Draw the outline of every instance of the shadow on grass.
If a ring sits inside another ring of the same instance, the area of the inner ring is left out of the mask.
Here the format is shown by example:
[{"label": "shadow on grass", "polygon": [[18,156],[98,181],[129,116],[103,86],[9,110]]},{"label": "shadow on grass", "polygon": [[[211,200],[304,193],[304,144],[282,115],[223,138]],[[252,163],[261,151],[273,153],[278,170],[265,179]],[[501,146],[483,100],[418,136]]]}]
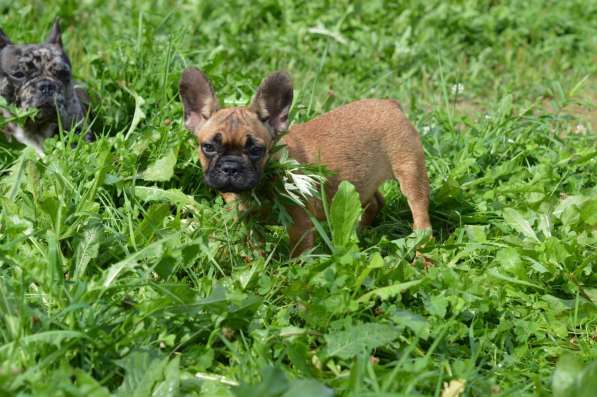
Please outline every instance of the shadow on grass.
[{"label": "shadow on grass", "polygon": [[[448,182],[431,192],[429,212],[432,224],[434,238],[438,244],[448,239],[455,229],[466,224],[484,224],[489,221],[485,215],[478,212],[474,205],[474,198],[469,197],[469,193]],[[390,240],[404,238],[412,233],[412,215],[406,199],[400,192],[397,183],[391,182],[382,187],[386,201],[385,205],[377,216],[372,226],[360,231],[360,238],[363,248],[376,245],[384,237]]]}]

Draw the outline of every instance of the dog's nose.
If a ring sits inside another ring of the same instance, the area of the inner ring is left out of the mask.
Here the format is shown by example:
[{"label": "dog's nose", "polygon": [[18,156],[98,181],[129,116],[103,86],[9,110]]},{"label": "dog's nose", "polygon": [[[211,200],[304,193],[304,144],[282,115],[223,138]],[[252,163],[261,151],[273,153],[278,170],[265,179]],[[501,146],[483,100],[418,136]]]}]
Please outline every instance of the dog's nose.
[{"label": "dog's nose", "polygon": [[240,173],[240,164],[236,162],[229,161],[225,161],[220,168],[223,173],[227,176],[232,176],[236,175]]},{"label": "dog's nose", "polygon": [[49,96],[53,95],[56,91],[56,86],[53,82],[46,80],[44,80],[38,83],[38,90],[43,94],[41,95]]}]

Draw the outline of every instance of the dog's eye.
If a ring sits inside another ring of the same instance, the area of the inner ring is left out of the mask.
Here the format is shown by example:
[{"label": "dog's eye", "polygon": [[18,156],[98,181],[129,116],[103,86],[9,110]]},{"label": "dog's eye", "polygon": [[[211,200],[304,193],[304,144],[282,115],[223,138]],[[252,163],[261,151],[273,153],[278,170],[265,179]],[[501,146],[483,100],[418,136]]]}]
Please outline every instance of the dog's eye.
[{"label": "dog's eye", "polygon": [[25,73],[21,71],[17,71],[11,74],[11,76],[15,79],[19,80],[24,78],[25,77]]},{"label": "dog's eye", "polygon": [[70,74],[69,70],[65,69],[57,69],[55,73],[56,77],[62,80],[66,80],[70,78]]},{"label": "dog's eye", "polygon": [[257,146],[253,147],[249,150],[249,155],[254,158],[259,158],[264,154],[264,150],[266,150],[262,147]]},{"label": "dog's eye", "polygon": [[216,150],[215,146],[213,144],[209,143],[203,143],[201,146],[203,151],[206,155],[210,155],[215,154]]}]

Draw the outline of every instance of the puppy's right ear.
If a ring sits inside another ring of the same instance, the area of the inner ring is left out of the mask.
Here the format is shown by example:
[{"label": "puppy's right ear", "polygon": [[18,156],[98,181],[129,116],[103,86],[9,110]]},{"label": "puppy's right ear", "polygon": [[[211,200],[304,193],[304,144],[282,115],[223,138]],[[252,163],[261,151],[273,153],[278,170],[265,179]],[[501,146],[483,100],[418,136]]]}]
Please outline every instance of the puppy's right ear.
[{"label": "puppy's right ear", "polygon": [[186,68],[183,73],[179,85],[179,90],[184,109],[184,122],[185,126],[190,132],[195,133],[219,108],[218,100],[211,84],[204,74],[199,70],[195,68]]},{"label": "puppy's right ear", "polygon": [[2,30],[1,28],[0,30],[0,50],[4,48],[6,46],[13,43],[11,41]]}]

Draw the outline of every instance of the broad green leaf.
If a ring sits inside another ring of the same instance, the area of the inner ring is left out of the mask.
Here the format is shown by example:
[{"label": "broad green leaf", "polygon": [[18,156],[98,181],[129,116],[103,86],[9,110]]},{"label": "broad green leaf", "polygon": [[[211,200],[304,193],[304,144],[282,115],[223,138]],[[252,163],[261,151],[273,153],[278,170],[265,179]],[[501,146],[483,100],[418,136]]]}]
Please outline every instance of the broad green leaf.
[{"label": "broad green leaf", "polygon": [[161,256],[164,244],[169,241],[179,237],[179,234],[174,234],[155,242],[130,255],[124,259],[116,263],[109,267],[104,278],[103,286],[107,288],[113,283],[120,273],[126,270],[130,270],[138,266],[138,262],[144,259],[151,258],[156,258]]},{"label": "broad green leaf", "polygon": [[296,339],[288,344],[287,348],[287,352],[288,358],[296,370],[297,370],[304,376],[312,376],[314,371],[309,353],[309,347],[298,339]]},{"label": "broad green leaf", "polygon": [[582,364],[573,354],[564,354],[559,360],[552,378],[552,388],[554,397],[573,397],[576,393],[576,382],[578,377],[582,370]]},{"label": "broad green leaf", "polygon": [[[89,338],[83,333],[77,331],[63,330],[53,330],[49,331],[39,332],[25,336],[18,340],[18,344],[20,346],[27,346],[38,343],[42,343],[51,344],[58,347],[66,340],[83,339]],[[12,349],[17,343],[17,342],[11,342],[0,346],[0,354],[3,354]]]},{"label": "broad green leaf", "polygon": [[593,304],[597,305],[597,288],[593,288],[589,287],[584,289],[587,295]]},{"label": "broad green leaf", "polygon": [[260,383],[254,384],[243,384],[233,389],[234,394],[239,397],[280,397],[288,390],[289,384],[288,380],[284,372],[280,368],[268,366],[262,372],[262,379]]},{"label": "broad green leaf", "polygon": [[310,380],[297,380],[292,382],[287,392],[283,394],[283,397],[331,397],[334,395],[333,391],[320,383],[314,380],[308,379]]},{"label": "broad green leaf", "polygon": [[392,325],[375,323],[366,323],[351,326],[345,330],[325,335],[326,346],[325,351],[326,356],[330,357],[334,356],[344,359],[350,359],[364,352],[369,352],[373,349],[389,344],[399,336],[399,330]]},{"label": "broad green leaf", "polygon": [[586,199],[586,197],[579,195],[573,195],[567,197],[559,203],[553,211],[554,216],[560,218],[565,211],[569,209],[574,207],[579,209]]},{"label": "broad green leaf", "polygon": [[391,318],[396,324],[404,326],[409,328],[418,336],[424,339],[428,337],[430,329],[429,323],[423,316],[407,311],[398,310],[391,314]]},{"label": "broad green leaf", "polygon": [[200,397],[234,397],[234,393],[230,389],[228,385],[220,383],[216,381],[211,381],[210,379],[206,379],[201,386],[201,392]]},{"label": "broad green leaf", "polygon": [[554,397],[593,397],[597,388],[597,360],[593,360],[584,366],[578,357],[571,353],[567,353],[560,357],[552,378],[552,388]]},{"label": "broad green leaf", "polygon": [[574,309],[574,300],[566,300],[553,296],[549,294],[542,295],[542,299],[549,303],[550,307],[554,313],[559,314],[566,311]]},{"label": "broad green leaf", "polygon": [[109,397],[112,395],[107,388],[102,386],[98,381],[88,374],[81,370],[75,370],[75,374],[77,386],[82,394],[81,395],[92,397]]},{"label": "broad green leaf", "polygon": [[176,154],[174,150],[170,150],[165,156],[158,159],[152,164],[144,171],[139,175],[143,180],[150,181],[161,182],[170,180],[174,173],[174,168],[176,164],[177,158]]},{"label": "broad green leaf", "polygon": [[278,335],[283,338],[297,336],[306,334],[307,332],[305,329],[293,326],[289,326],[281,329],[279,331]]},{"label": "broad green leaf", "polygon": [[465,229],[468,237],[470,241],[482,243],[487,241],[487,238],[485,230],[486,230],[486,226],[482,225],[465,225]]},{"label": "broad green leaf", "polygon": [[497,262],[501,264],[505,269],[512,269],[517,267],[521,262],[521,258],[517,249],[510,247],[498,250],[496,254],[496,258]]},{"label": "broad green leaf", "polygon": [[490,268],[487,272],[487,274],[500,280],[515,284],[521,285],[538,289],[543,290],[543,287],[526,281],[511,277],[502,274],[497,270],[494,268]]},{"label": "broad green leaf", "polygon": [[180,377],[180,356],[176,356],[169,362],[164,371],[164,375],[165,379],[161,383],[157,384],[152,393],[152,397],[176,397],[179,395]]},{"label": "broad green leaf", "polygon": [[398,295],[406,290],[418,285],[423,281],[421,280],[412,280],[414,281],[409,281],[375,289],[363,295],[356,300],[360,303],[364,303],[374,298],[378,298],[383,301]]},{"label": "broad green leaf", "polygon": [[376,252],[372,256],[369,264],[361,273],[357,278],[354,284],[354,288],[355,292],[359,289],[364,281],[373,269],[382,268],[384,265],[384,261],[381,255]]},{"label": "broad green leaf", "polygon": [[429,313],[440,318],[444,318],[449,304],[448,299],[443,295],[436,295],[425,301],[425,308],[427,311]]},{"label": "broad green leaf", "polygon": [[523,277],[524,279],[527,270],[523,263],[519,253],[519,249],[512,247],[507,247],[498,250],[496,254],[496,261],[500,264],[502,269],[509,273],[518,277]]},{"label": "broad green leaf", "polygon": [[181,191],[177,189],[170,189],[166,190],[156,187],[135,186],[135,195],[144,202],[159,201],[164,201],[179,206],[189,206],[196,209],[198,208],[198,204],[194,199],[194,198],[185,194]]},{"label": "broad green leaf", "polygon": [[548,238],[552,236],[553,222],[550,215],[546,214],[542,214],[539,216],[538,223],[538,227],[541,232],[544,236]]},{"label": "broad green leaf", "polygon": [[124,397],[151,397],[154,386],[158,382],[163,379],[163,372],[168,362],[168,358],[162,356],[158,351],[133,351],[123,358],[114,362],[125,370],[125,376],[123,382],[117,390],[117,396]]},{"label": "broad green leaf", "polygon": [[577,385],[578,397],[594,397],[595,391],[597,391],[597,360],[594,360],[587,364],[579,376],[577,381]]},{"label": "broad green leaf", "polygon": [[511,208],[507,208],[503,210],[504,220],[513,228],[517,231],[525,236],[534,240],[539,241],[535,233],[530,224],[517,210]]},{"label": "broad green leaf", "polygon": [[583,221],[589,226],[593,226],[597,225],[597,197],[591,197],[582,204],[580,208],[580,216]]},{"label": "broad green leaf", "polygon": [[75,279],[81,279],[84,275],[90,262],[94,259],[97,258],[101,239],[101,229],[97,227],[87,227],[84,231],[81,239],[75,251],[75,267],[73,277]]},{"label": "broad green leaf", "polygon": [[137,244],[144,243],[152,240],[153,236],[161,227],[164,219],[170,214],[170,205],[166,204],[156,204],[151,206],[147,212],[146,212],[143,220],[135,230],[134,236]]},{"label": "broad green leaf", "polygon": [[258,260],[253,263],[249,268],[242,272],[239,276],[239,280],[242,290],[246,289],[247,287],[255,277],[257,274],[261,274],[266,266],[264,260]]},{"label": "broad green leaf", "polygon": [[336,248],[347,248],[350,242],[356,240],[356,229],[362,210],[359,195],[354,186],[348,181],[341,182],[335,195],[332,201],[330,212],[330,224],[332,231],[332,239],[333,243]]}]

